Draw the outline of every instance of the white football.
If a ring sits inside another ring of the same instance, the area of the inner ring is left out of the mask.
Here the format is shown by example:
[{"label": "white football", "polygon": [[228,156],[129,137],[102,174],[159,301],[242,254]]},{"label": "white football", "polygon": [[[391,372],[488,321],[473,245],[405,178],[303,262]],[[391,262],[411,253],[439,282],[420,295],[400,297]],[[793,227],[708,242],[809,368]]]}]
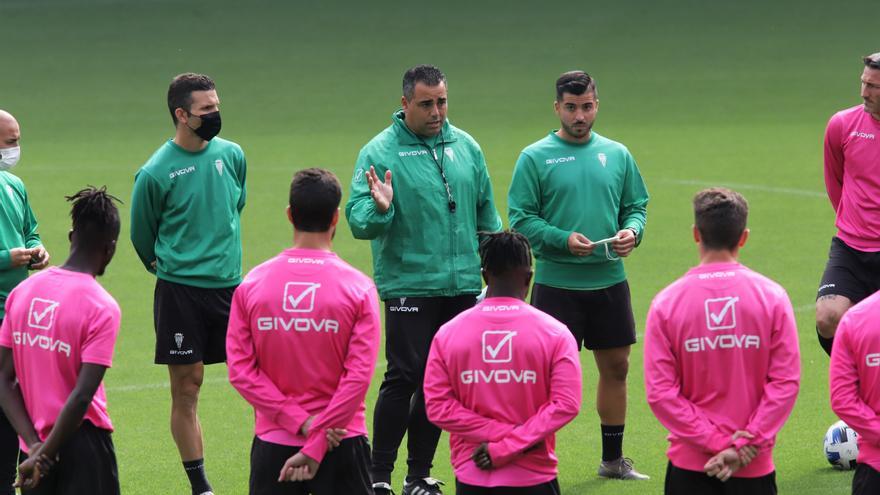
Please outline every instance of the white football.
[{"label": "white football", "polygon": [[856,461],[858,454],[857,433],[842,421],[838,421],[828,429],[824,439],[824,449],[825,455],[828,461],[835,469],[844,470],[850,470],[856,467]]}]

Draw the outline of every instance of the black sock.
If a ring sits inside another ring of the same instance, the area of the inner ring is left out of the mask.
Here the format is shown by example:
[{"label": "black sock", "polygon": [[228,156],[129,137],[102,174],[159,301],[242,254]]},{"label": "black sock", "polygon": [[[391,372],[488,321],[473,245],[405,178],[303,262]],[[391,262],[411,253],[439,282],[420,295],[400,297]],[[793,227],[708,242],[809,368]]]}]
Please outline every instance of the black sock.
[{"label": "black sock", "polygon": [[821,335],[817,328],[817,336],[820,344],[824,351],[830,356],[832,351],[833,341],[833,337],[830,338],[826,338]]},{"label": "black sock", "polygon": [[606,462],[613,461],[622,458],[622,449],[624,429],[624,425],[605,425],[601,425],[602,437],[602,460]]},{"label": "black sock", "polygon": [[190,461],[184,461],[183,465],[191,485],[193,495],[199,495],[205,492],[213,491],[207,479],[205,473],[204,458]]}]

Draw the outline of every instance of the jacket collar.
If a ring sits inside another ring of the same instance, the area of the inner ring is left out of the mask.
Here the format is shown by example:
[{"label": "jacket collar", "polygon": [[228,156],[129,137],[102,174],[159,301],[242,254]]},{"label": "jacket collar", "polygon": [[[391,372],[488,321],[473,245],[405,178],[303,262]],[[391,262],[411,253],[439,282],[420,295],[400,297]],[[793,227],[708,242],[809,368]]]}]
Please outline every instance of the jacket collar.
[{"label": "jacket collar", "polygon": [[[394,129],[398,139],[398,143],[402,145],[419,145],[426,144],[427,141],[413,133],[406,125],[404,118],[404,112],[402,108],[392,114],[392,121]],[[436,144],[446,144],[456,142],[457,138],[447,118],[443,124],[441,134],[442,140],[438,140]]]}]

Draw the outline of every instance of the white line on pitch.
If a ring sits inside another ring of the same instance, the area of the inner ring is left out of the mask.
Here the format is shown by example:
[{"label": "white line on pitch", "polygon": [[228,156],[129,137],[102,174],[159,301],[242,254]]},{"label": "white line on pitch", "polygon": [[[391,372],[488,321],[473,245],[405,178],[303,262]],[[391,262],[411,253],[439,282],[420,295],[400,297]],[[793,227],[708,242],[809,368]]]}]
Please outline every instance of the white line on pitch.
[{"label": "white line on pitch", "polygon": [[817,191],[803,189],[767,186],[755,184],[748,184],[719,181],[715,182],[702,180],[678,179],[661,179],[662,182],[680,185],[690,185],[707,187],[716,186],[724,186],[744,190],[749,190],[772,193],[785,194],[826,199],[827,197],[826,193]]},{"label": "white line on pitch", "polygon": [[[162,382],[141,384],[123,385],[106,387],[106,391],[111,393],[122,392],[140,391],[154,389],[165,389],[169,388],[169,383],[167,382]],[[228,378],[224,377],[217,377],[213,378],[204,379],[203,384],[214,384],[228,382]]]}]

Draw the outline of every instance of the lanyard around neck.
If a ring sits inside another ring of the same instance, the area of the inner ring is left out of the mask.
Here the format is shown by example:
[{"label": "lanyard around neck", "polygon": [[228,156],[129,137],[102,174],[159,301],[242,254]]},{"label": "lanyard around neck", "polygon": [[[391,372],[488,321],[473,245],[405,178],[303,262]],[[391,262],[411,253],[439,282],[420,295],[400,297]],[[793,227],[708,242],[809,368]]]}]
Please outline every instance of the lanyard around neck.
[{"label": "lanyard around neck", "polygon": [[442,149],[439,160],[436,151],[436,147],[431,147],[420,137],[421,144],[425,146],[430,152],[429,154],[437,167],[447,194],[448,207],[450,212],[453,213],[456,211],[456,203],[444,169],[445,151],[445,142],[441,131],[439,139]]}]

